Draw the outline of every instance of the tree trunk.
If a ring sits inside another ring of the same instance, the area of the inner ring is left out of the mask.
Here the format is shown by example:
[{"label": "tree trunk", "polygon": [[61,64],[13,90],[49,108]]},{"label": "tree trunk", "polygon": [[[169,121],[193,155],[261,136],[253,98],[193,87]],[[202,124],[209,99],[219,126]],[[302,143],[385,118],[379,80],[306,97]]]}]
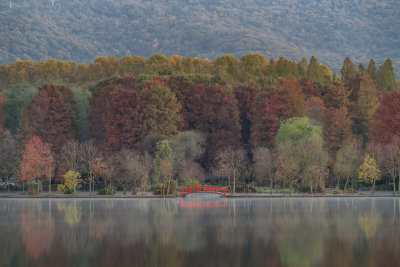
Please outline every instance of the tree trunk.
[{"label": "tree trunk", "polygon": [[294,184],[290,183],[289,194],[291,197],[292,193],[292,185]]},{"label": "tree trunk", "polygon": [[270,191],[270,195],[272,195],[273,184],[273,180],[271,178],[270,188],[271,186]]},{"label": "tree trunk", "polygon": [[235,194],[236,184],[236,172],[234,169],[233,182],[233,194]]},{"label": "tree trunk", "polygon": [[229,176],[228,179],[228,187],[230,191],[231,189],[231,195],[232,193],[231,183],[231,179]]},{"label": "tree trunk", "polygon": [[346,182],[344,186],[344,192],[346,192],[346,189],[348,184],[348,180],[349,180],[347,176],[346,181]]},{"label": "tree trunk", "polygon": [[396,193],[396,186],[395,182],[396,178],[394,174],[393,176],[393,195],[397,194]]},{"label": "tree trunk", "polygon": [[51,194],[51,177],[49,180],[49,194]]},{"label": "tree trunk", "polygon": [[312,182],[310,182],[310,189],[312,195],[313,193],[313,189]]},{"label": "tree trunk", "polygon": [[374,195],[375,191],[375,179],[373,182],[372,192],[371,190],[371,195]]}]

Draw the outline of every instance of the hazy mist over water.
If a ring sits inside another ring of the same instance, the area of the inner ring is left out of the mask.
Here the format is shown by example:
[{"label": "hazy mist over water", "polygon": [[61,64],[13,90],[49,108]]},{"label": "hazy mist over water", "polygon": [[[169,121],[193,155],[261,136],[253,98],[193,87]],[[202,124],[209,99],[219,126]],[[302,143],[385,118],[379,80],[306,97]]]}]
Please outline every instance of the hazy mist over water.
[{"label": "hazy mist over water", "polygon": [[86,199],[60,200],[0,199],[0,266],[266,266],[398,266],[398,257],[400,250],[400,198],[273,198],[263,199],[186,198],[182,199],[100,199],[90,200]]}]

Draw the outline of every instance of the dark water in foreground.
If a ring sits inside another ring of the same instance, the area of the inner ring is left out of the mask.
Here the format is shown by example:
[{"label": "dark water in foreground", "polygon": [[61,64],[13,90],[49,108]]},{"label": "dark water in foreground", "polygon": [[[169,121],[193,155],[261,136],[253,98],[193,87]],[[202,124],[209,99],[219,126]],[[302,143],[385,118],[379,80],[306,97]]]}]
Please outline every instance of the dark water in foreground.
[{"label": "dark water in foreground", "polygon": [[258,199],[228,199],[218,198],[188,199],[112,199],[37,200],[21,199],[0,199],[0,266],[271,266],[400,266],[400,198],[290,198]]}]

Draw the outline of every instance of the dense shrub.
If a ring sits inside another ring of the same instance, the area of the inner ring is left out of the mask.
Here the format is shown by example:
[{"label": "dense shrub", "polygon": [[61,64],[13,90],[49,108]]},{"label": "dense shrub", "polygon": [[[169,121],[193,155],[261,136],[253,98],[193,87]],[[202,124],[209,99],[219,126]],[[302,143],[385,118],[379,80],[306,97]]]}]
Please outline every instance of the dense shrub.
[{"label": "dense shrub", "polygon": [[114,195],[116,193],[116,189],[114,185],[110,184],[107,185],[107,186],[99,190],[99,195]]}]

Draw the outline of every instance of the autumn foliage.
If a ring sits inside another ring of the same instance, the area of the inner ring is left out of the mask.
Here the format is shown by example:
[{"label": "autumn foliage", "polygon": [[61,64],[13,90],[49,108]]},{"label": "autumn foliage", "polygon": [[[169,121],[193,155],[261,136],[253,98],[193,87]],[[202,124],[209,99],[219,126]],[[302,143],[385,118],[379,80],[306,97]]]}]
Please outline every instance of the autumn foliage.
[{"label": "autumn foliage", "polygon": [[145,116],[144,112],[145,104],[145,96],[143,93],[132,90],[126,90],[116,87],[111,92],[111,96],[105,107],[105,111],[103,116],[105,131],[103,147],[106,152],[111,152],[120,150],[123,148],[137,148],[140,143],[146,135],[147,126],[145,122]]},{"label": "autumn foliage", "polygon": [[214,159],[217,153],[221,148],[231,146],[240,146],[240,135],[239,112],[236,106],[236,101],[233,96],[222,86],[218,84],[208,86],[199,84],[188,98],[188,108],[186,111],[186,125],[191,129],[200,131],[206,133],[207,136],[206,141],[206,150],[205,154],[209,163]]},{"label": "autumn foliage", "polygon": [[[341,78],[313,56],[308,64],[306,58],[297,63],[284,58],[268,59],[258,54],[246,54],[240,60],[231,55],[219,56],[214,61],[176,56],[168,57],[158,54],[147,59],[135,56],[99,58],[89,66],[80,63],[68,71],[67,65],[50,60],[40,64],[26,62],[19,65],[22,81],[33,83],[20,85],[16,72],[3,72],[0,99],[0,127],[12,128],[16,136],[0,139],[2,147],[12,146],[22,152],[20,158],[20,177],[22,181],[45,180],[50,183],[54,177],[57,183],[70,169],[63,161],[68,153],[66,144],[72,141],[79,144],[73,171],[79,172],[92,191],[103,180],[113,181],[112,176],[122,172],[127,178],[131,167],[115,163],[132,155],[138,165],[150,162],[144,169],[150,173],[156,173],[158,168],[166,169],[169,175],[167,180],[176,179],[184,181],[189,172],[207,179],[218,166],[218,155],[225,150],[244,151],[246,164],[239,169],[246,183],[261,182],[252,168],[256,160],[263,163],[259,151],[271,151],[273,157],[279,158],[277,147],[277,135],[282,126],[292,121],[304,121],[305,128],[314,127],[318,129],[318,146],[309,148],[315,140],[303,140],[296,149],[305,150],[311,161],[318,150],[321,161],[304,171],[305,166],[295,166],[299,177],[291,177],[291,181],[299,180],[302,186],[319,190],[324,188],[323,177],[330,177],[341,187],[336,166],[339,159],[342,166],[347,143],[361,143],[357,156],[361,158],[372,141],[376,146],[392,144],[400,137],[400,95],[393,86],[390,60],[377,70],[372,60],[367,69],[361,65],[358,72],[349,58],[345,60]],[[170,142],[174,161],[164,166],[162,160],[155,165],[152,158],[156,155],[156,143],[165,140]],[[181,140],[180,134],[189,132],[202,137],[196,156],[177,156],[191,140]],[[293,173],[292,162],[286,161],[270,168],[268,178],[264,175],[262,179],[276,180],[275,174],[282,176],[287,166],[289,175]],[[43,80],[33,82],[25,75],[35,64],[46,70]],[[292,128],[293,132],[287,134],[291,151],[299,129]],[[94,170],[94,157],[103,165],[101,171]],[[84,144],[87,140],[97,152],[93,154]],[[341,174],[348,184],[355,185],[348,175]],[[67,85],[45,84],[47,80]],[[378,166],[384,168],[382,160],[378,160]],[[19,173],[15,169],[5,173]],[[126,170],[121,172],[122,165]]]},{"label": "autumn foliage", "polygon": [[24,144],[35,135],[45,142],[49,144],[52,150],[55,154],[59,153],[64,143],[75,136],[75,134],[72,126],[71,117],[72,112],[69,111],[67,104],[63,96],[63,91],[69,90],[68,89],[55,85],[47,85],[40,87],[38,93],[31,104],[25,107],[22,111],[20,123],[20,129],[18,133],[19,141]]},{"label": "autumn foliage", "polygon": [[373,127],[375,134],[374,142],[375,141],[379,143],[387,144],[399,138],[400,134],[400,92],[395,91],[386,94],[382,100],[380,105],[376,110],[373,116]]},{"label": "autumn foliage", "polygon": [[25,145],[25,151],[22,157],[21,166],[21,171],[20,179],[29,183],[33,180],[39,179],[46,179],[50,183],[53,176],[54,166],[54,160],[51,152],[48,146],[39,139],[41,138],[35,136]]},{"label": "autumn foliage", "polygon": [[286,113],[287,107],[285,100],[282,93],[279,90],[273,89],[269,91],[262,91],[258,93],[255,97],[253,104],[251,108],[251,134],[250,141],[253,147],[264,146],[273,146],[275,143],[275,137],[280,126],[281,118],[284,118],[284,114]]}]

